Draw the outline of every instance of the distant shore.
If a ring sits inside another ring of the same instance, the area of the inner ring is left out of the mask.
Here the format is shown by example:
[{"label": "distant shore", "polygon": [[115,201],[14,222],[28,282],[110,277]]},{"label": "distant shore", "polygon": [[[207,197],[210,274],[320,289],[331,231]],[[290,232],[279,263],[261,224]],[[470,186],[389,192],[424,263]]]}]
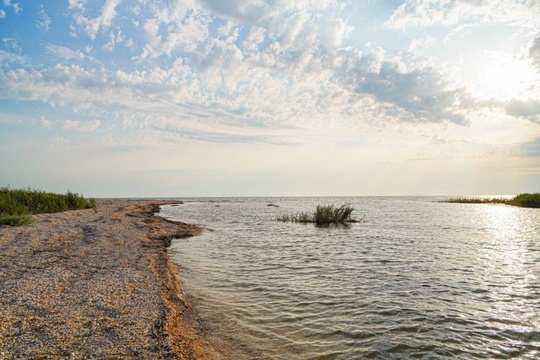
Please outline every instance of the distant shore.
[{"label": "distant shore", "polygon": [[196,235],[202,230],[195,226],[167,220],[154,215],[166,201],[97,200],[97,212],[91,209],[36,215],[34,223],[21,227],[0,226],[0,337],[0,359],[21,358],[46,359],[50,358],[161,359],[212,359],[220,357],[193,330],[191,306],[182,294],[176,267],[170,260],[166,250],[172,239]]}]

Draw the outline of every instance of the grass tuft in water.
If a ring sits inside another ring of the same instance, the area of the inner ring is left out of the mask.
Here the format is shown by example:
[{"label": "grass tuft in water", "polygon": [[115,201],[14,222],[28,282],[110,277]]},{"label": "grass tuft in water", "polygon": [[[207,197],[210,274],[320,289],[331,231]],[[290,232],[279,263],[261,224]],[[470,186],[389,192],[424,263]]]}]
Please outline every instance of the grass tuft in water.
[{"label": "grass tuft in water", "polygon": [[69,210],[90,209],[96,209],[96,202],[92,199],[89,200],[78,194],[69,191],[64,195],[45,192],[40,190],[36,190],[29,188],[13,190],[6,187],[0,189],[0,225],[19,226],[32,222],[31,214],[50,213],[60,212]]},{"label": "grass tuft in water", "polygon": [[523,207],[540,208],[540,193],[524,193],[514,197],[510,199],[506,198],[476,198],[464,197],[452,198],[441,202],[455,203],[476,204],[503,204],[516,206]]},{"label": "grass tuft in water", "polygon": [[336,207],[333,205],[318,205],[315,212],[312,214],[303,212],[292,215],[285,214],[278,217],[276,221],[302,223],[313,223],[321,226],[333,224],[337,225],[358,222],[352,215],[354,208],[347,205]]},{"label": "grass tuft in water", "polygon": [[486,204],[491,203],[498,204],[502,204],[506,203],[509,199],[503,198],[498,198],[478,197],[459,197],[455,198],[451,198],[447,200],[442,201],[442,202],[453,203],[476,204]]}]

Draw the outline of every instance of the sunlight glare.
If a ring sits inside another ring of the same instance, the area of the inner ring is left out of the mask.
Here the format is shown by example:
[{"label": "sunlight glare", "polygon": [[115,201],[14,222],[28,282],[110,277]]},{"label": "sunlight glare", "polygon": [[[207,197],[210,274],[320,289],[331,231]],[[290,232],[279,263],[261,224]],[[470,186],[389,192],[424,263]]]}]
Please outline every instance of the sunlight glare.
[{"label": "sunlight glare", "polygon": [[526,97],[527,91],[531,85],[531,81],[535,76],[534,69],[526,62],[515,58],[507,54],[497,53],[490,56],[490,62],[486,65],[473,86],[473,92],[478,96],[482,98],[492,98],[502,100],[506,100],[514,98],[521,98]]},{"label": "sunlight glare", "polygon": [[523,266],[526,243],[521,238],[520,229],[524,227],[524,222],[527,222],[528,218],[522,209],[506,205],[486,205],[479,208],[479,219],[483,224],[488,236],[488,241],[486,244],[486,258],[495,263],[506,266],[511,273],[519,273],[523,271]]}]

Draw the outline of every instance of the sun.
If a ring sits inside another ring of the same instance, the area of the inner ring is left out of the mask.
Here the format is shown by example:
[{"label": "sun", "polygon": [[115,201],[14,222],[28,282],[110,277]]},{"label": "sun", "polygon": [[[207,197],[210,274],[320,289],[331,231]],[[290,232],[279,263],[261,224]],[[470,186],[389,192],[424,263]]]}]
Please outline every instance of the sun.
[{"label": "sun", "polygon": [[532,80],[537,76],[531,65],[527,62],[516,58],[508,54],[502,53],[494,53],[489,57],[487,62],[479,72],[477,80],[473,83],[472,90],[478,97],[502,100],[506,100],[520,98],[526,98],[528,90],[531,88]]}]

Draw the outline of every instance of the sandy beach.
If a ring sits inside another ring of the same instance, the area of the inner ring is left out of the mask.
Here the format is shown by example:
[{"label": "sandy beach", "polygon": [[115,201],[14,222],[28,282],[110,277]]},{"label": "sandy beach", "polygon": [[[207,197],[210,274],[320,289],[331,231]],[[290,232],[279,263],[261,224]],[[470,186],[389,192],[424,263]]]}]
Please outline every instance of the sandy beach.
[{"label": "sandy beach", "polygon": [[190,305],[183,296],[175,265],[170,261],[166,251],[172,239],[196,235],[201,230],[195,226],[169,221],[154,215],[165,202],[116,200],[97,200],[98,210],[77,210],[60,213],[36,215],[34,223],[21,227],[0,227],[0,332],[0,359],[207,359],[220,358],[200,338],[192,326]]}]

